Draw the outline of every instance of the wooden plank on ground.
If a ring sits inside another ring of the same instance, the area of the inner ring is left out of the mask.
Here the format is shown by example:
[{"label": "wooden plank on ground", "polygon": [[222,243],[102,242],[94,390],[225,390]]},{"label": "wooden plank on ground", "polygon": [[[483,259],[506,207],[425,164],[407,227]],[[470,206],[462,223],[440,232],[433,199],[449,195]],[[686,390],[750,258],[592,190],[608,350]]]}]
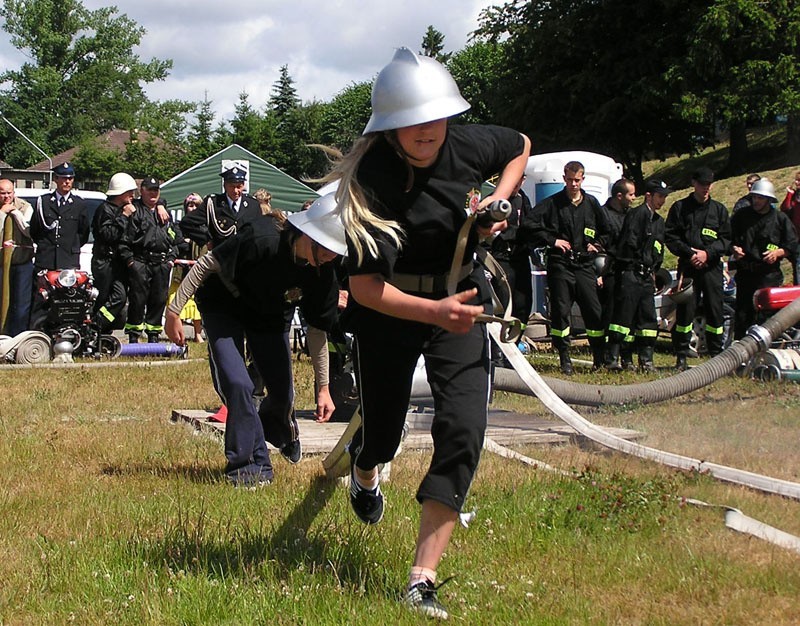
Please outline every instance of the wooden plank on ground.
[{"label": "wooden plank on ground", "polygon": [[[505,446],[522,445],[547,445],[564,444],[585,439],[565,423],[493,408],[489,413],[489,423],[486,436]],[[335,445],[348,425],[343,422],[316,423],[310,411],[298,411],[298,421],[304,454],[327,454]],[[409,412],[407,420],[410,428],[409,433],[403,444],[404,449],[424,450],[433,447],[429,431],[432,412]],[[199,431],[223,438],[226,425],[208,420],[214,411],[179,409],[173,411],[171,421],[189,423]],[[625,439],[632,440],[641,438],[642,433],[630,429],[608,428],[608,432]]]}]

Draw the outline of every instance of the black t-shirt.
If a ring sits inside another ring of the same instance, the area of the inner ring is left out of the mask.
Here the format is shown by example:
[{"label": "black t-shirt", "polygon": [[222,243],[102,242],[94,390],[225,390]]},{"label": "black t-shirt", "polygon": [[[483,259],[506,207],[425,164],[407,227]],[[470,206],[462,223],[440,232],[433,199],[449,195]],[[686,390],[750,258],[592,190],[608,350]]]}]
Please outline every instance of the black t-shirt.
[{"label": "black t-shirt", "polygon": [[214,248],[213,254],[220,266],[220,279],[234,292],[233,311],[229,311],[247,323],[268,332],[280,332],[288,329],[295,306],[299,306],[306,321],[313,326],[329,331],[337,317],[338,288],[332,263],[327,263],[317,268],[296,263],[292,256],[290,230],[280,230],[273,218],[264,218],[243,224],[236,233]]},{"label": "black t-shirt", "polygon": [[[359,267],[353,246],[349,241],[348,268],[349,275],[378,273],[389,280],[394,272],[412,274],[444,274],[450,270],[457,243],[457,234],[467,218],[469,209],[480,201],[482,183],[490,177],[501,172],[506,164],[522,152],[524,145],[523,137],[515,130],[494,126],[463,126],[450,126],[436,162],[428,168],[413,168],[413,185],[409,191],[405,191],[409,178],[408,166],[384,138],[380,138],[363,159],[358,174],[359,181],[366,191],[371,210],[381,217],[397,221],[404,230],[403,244],[399,249],[385,237],[377,236],[380,255],[376,259],[367,254]],[[474,227],[470,233],[462,264],[470,263],[478,241]]]}]

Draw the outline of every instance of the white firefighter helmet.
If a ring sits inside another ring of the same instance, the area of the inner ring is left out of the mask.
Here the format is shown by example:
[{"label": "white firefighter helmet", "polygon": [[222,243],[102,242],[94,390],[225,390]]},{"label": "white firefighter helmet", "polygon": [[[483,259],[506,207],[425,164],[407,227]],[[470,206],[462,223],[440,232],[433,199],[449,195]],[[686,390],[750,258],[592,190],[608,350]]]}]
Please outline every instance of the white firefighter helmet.
[{"label": "white firefighter helmet", "polygon": [[117,196],[129,191],[135,191],[138,187],[133,177],[128,174],[123,172],[120,172],[113,175],[110,180],[106,194],[108,196]]},{"label": "white firefighter helmet", "polygon": [[345,232],[340,213],[336,211],[337,203],[333,192],[319,198],[306,210],[290,214],[287,219],[291,224],[318,244],[339,255],[345,255],[347,248],[345,236]]},{"label": "white firefighter helmet", "polygon": [[776,202],[777,198],[775,194],[775,190],[772,182],[767,179],[763,178],[754,183],[750,190],[750,194],[759,195],[770,199],[771,201]]},{"label": "white firefighter helmet", "polygon": [[382,69],[376,79],[372,89],[372,115],[362,134],[406,127],[450,117],[463,112],[470,108],[470,104],[462,97],[455,81],[445,68],[437,61],[432,58],[418,55],[406,47],[400,47],[396,52],[391,62]]}]

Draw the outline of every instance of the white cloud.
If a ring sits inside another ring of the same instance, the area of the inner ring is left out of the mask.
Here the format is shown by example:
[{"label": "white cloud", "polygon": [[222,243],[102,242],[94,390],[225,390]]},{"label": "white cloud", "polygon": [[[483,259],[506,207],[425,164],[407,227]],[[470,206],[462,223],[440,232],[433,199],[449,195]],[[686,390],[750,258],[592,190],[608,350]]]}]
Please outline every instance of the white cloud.
[{"label": "white cloud", "polygon": [[[259,109],[265,105],[282,65],[287,65],[300,99],[327,101],[349,84],[370,80],[391,59],[394,48],[405,45],[417,51],[427,27],[431,25],[445,35],[445,50],[454,51],[464,47],[468,36],[477,26],[478,11],[501,1],[476,0],[239,0],[235,2],[212,0],[122,0],[116,3],[118,9],[147,31],[137,52],[142,60],[172,59],[173,67],[167,80],[146,86],[148,96],[156,100],[177,99],[200,101],[207,95],[218,118],[231,118],[240,91],[247,91],[251,106]],[[11,68],[19,66],[26,59],[0,36],[0,66]],[[96,9],[109,4],[102,0],[82,0],[87,9]]]}]

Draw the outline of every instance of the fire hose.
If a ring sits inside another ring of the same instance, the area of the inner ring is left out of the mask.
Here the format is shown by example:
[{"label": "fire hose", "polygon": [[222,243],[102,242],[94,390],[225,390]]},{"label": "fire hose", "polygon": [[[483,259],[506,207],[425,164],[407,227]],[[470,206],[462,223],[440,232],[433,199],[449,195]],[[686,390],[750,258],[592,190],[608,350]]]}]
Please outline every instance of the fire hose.
[{"label": "fire hose", "polygon": [[[700,365],[665,379],[629,385],[595,385],[570,382],[556,378],[543,378],[543,382],[560,398],[570,404],[590,406],[636,402],[646,404],[668,400],[689,393],[712,383],[718,379],[735,371],[759,352],[767,349],[774,340],[800,320],[800,299],[797,299],[768,319],[761,325],[752,326],[745,337],[735,342],[725,351]],[[527,395],[536,395],[514,369],[496,369],[493,389]]]},{"label": "fire hose", "polygon": [[[707,473],[720,480],[795,499],[800,501],[800,484],[659,450],[628,441],[609,433],[581,416],[568,405],[549,387],[515,346],[502,341],[502,328],[497,324],[486,324],[489,334],[512,365],[530,393],[534,395],[558,417],[581,434],[595,442],[614,450],[676,468],[701,473]],[[716,357],[712,361],[718,360],[718,367],[706,368],[712,372],[723,371],[725,366],[732,365],[727,371],[731,371],[757,351],[765,349],[773,338],[779,335],[800,318],[800,299],[792,303],[761,325],[749,328],[747,336]],[[736,509],[723,507],[726,511],[726,526],[756,536],[800,553],[800,539],[748,517]],[[691,501],[691,503],[705,506],[705,503]]]},{"label": "fire hose", "polygon": [[2,237],[3,244],[2,263],[3,272],[2,283],[2,295],[0,309],[0,333],[5,332],[6,323],[10,306],[10,286],[11,278],[10,273],[12,257],[14,251],[12,238],[13,232],[13,224],[11,216],[6,214],[4,222]]}]

